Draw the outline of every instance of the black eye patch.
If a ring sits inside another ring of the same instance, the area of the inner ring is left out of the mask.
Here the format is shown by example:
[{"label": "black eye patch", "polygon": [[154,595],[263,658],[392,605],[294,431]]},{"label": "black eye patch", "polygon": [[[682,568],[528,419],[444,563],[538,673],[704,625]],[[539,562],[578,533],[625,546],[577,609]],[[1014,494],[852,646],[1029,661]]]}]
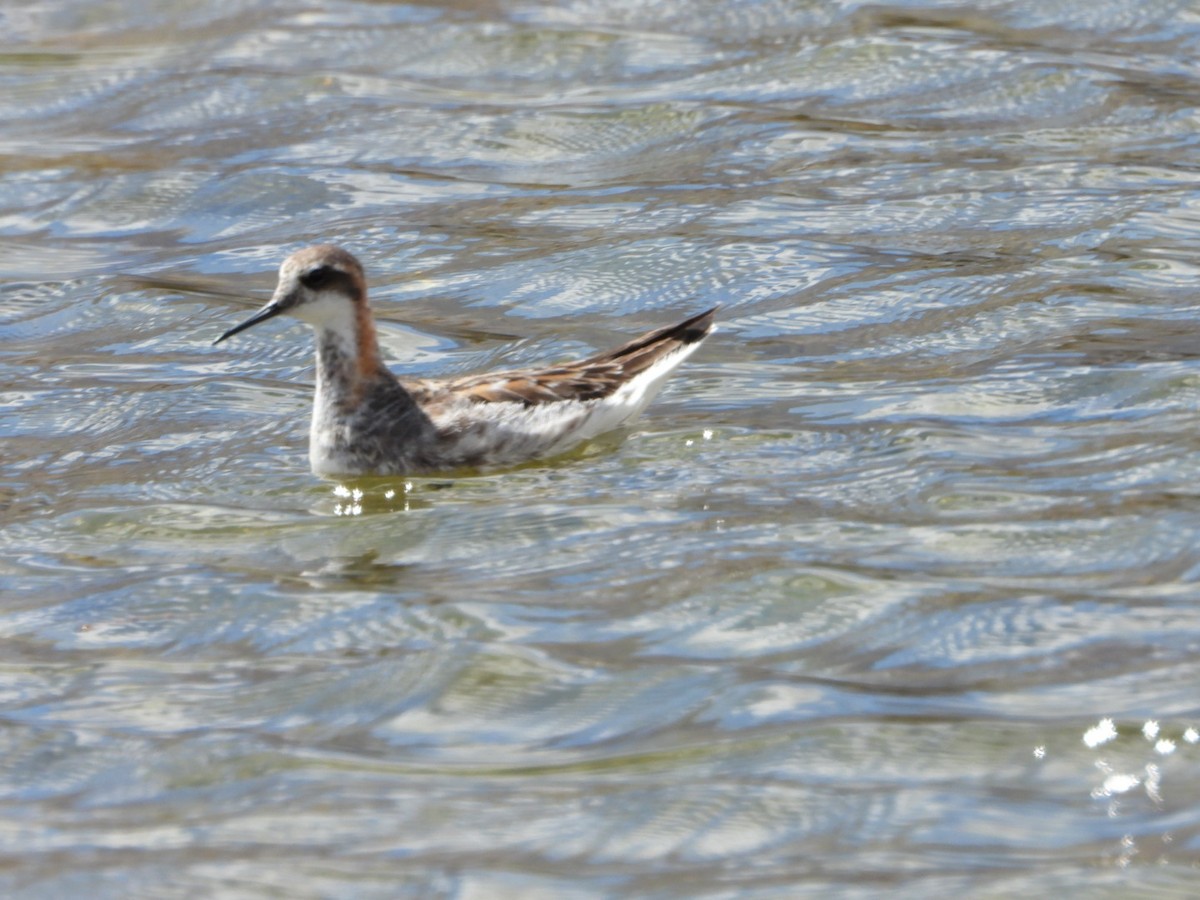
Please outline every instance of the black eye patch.
[{"label": "black eye patch", "polygon": [[322,290],[330,287],[340,279],[346,278],[343,273],[327,265],[322,265],[301,275],[300,280],[304,286],[312,290]]}]

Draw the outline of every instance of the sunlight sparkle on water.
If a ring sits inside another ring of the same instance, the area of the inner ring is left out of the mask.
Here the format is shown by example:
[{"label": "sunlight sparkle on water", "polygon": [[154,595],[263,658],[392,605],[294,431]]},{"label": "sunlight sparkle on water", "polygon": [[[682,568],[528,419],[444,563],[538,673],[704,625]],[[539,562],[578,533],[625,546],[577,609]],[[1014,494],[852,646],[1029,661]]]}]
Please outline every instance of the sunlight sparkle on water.
[{"label": "sunlight sparkle on water", "polygon": [[1115,773],[1106,777],[1101,787],[1093,796],[1110,796],[1117,794],[1125,793],[1138,786],[1141,782],[1137,776],[1127,773]]},{"label": "sunlight sparkle on water", "polygon": [[1089,747],[1097,747],[1114,739],[1119,735],[1111,718],[1104,718],[1097,725],[1087,730],[1083,736],[1083,742]]},{"label": "sunlight sparkle on water", "polygon": [[337,504],[334,508],[334,514],[338,516],[354,516],[361,515],[362,511],[361,501],[364,496],[362,490],[356,488],[352,489],[340,484],[333,488],[334,495],[340,498],[347,499],[351,502]]}]

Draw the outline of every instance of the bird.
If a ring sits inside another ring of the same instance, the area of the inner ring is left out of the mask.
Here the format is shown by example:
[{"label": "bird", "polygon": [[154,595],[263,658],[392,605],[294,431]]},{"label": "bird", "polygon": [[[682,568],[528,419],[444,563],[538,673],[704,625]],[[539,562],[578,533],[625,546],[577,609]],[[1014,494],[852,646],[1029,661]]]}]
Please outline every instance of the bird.
[{"label": "bird", "polygon": [[456,470],[492,470],[556,456],[634,419],[657,394],[667,376],[713,332],[717,306],[670,326],[651,331],[616,348],[578,361],[541,368],[495,372],[441,380],[398,378],[382,361],[363,267],[352,253],[338,246],[323,244],[300,249],[282,261],[273,297],[258,312],[223,333],[214,344],[282,314],[304,321],[315,331],[316,383],[309,439],[309,462],[314,475],[324,478],[447,473]]}]

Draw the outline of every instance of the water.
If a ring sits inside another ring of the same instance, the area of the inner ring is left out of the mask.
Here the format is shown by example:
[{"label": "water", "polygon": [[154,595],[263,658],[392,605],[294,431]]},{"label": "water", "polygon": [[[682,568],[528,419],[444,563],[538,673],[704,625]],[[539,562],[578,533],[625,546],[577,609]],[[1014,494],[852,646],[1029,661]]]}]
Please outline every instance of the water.
[{"label": "water", "polygon": [[[797,2],[341,3],[295,11],[259,1],[102,3],[62,0],[0,9],[0,437],[0,887],[20,897],[494,897],[1190,895],[1200,860],[1200,492],[1198,59],[1200,14],[1185,2]],[[303,327],[278,320],[214,349],[210,341],[262,302],[286,253],[314,240],[345,243],[366,262],[386,353],[402,373],[448,374],[568,359],[721,302],[720,328],[631,433],[560,461],[475,477],[321,483],[306,468],[312,349]]]}]

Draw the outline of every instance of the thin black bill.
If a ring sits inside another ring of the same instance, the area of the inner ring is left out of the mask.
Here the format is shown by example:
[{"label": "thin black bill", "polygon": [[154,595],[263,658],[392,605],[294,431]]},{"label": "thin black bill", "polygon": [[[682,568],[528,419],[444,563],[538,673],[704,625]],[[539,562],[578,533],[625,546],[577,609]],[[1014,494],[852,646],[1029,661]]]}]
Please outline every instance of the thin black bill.
[{"label": "thin black bill", "polygon": [[214,345],[244,330],[278,315],[284,311],[284,307],[272,301],[258,312],[246,320],[228,330],[214,341]]}]

